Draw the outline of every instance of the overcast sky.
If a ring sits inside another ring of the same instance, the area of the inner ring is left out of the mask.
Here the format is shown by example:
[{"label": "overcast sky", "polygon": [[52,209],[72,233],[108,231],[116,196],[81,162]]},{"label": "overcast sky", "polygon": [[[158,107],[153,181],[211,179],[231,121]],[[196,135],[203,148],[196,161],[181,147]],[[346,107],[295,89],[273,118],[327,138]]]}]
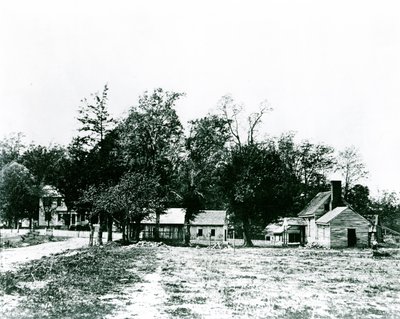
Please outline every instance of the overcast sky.
[{"label": "overcast sky", "polygon": [[0,138],[11,132],[24,132],[27,140],[46,145],[51,142],[67,144],[76,132],[76,112],[82,98],[102,89],[106,82],[109,86],[109,108],[114,117],[120,117],[135,103],[142,91],[160,87],[188,94],[177,106],[182,122],[205,115],[214,108],[221,96],[230,93],[236,100],[245,103],[247,112],[254,111],[262,100],[268,100],[274,111],[267,115],[263,123],[263,131],[273,136],[289,131],[296,131],[299,138],[328,144],[338,149],[353,145],[359,148],[370,172],[368,184],[372,189],[386,189],[400,191],[399,179],[400,131],[398,124],[400,112],[400,8],[396,1],[231,1],[37,1],[5,1],[0,4]]}]

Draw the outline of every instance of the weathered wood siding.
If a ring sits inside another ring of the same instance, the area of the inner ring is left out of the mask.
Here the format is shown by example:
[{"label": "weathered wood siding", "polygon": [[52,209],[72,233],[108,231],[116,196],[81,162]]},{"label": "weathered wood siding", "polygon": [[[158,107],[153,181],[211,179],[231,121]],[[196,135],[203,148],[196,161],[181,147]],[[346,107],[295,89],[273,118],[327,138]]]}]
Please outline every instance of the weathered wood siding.
[{"label": "weathered wood siding", "polygon": [[[215,225],[195,225],[197,226],[191,225],[190,230],[191,240],[208,241],[210,241],[211,237],[211,241],[220,241],[224,241],[224,237],[226,228],[225,226]],[[213,229],[215,230],[215,236],[210,237],[211,233],[212,228]],[[200,229],[202,229],[202,236],[198,236],[199,230]]]},{"label": "weathered wood siding", "polygon": [[357,213],[348,208],[340,214],[330,222],[330,247],[335,248],[348,247],[348,229],[356,229],[356,239],[357,237],[356,247],[364,247],[368,246],[368,233],[370,222],[363,217]]},{"label": "weathered wood siding", "polygon": [[[159,238],[164,239],[179,240],[183,240],[183,225],[160,225],[159,230]],[[142,229],[140,237],[143,239],[154,239],[154,231],[155,225],[144,224],[143,226],[142,224]]]},{"label": "weathered wood siding", "polygon": [[305,237],[306,243],[311,243],[316,242],[318,241],[317,226],[315,222],[318,218],[325,214],[326,212],[325,206],[327,201],[323,203],[316,209],[314,216],[306,217],[304,218],[307,222],[307,224],[305,228]]},{"label": "weathered wood siding", "polygon": [[307,218],[307,224],[305,228],[306,236],[306,243],[311,243],[316,242],[317,238],[317,229],[314,216],[309,218]]},{"label": "weathered wood siding", "polygon": [[330,226],[328,225],[317,225],[317,242],[325,247],[330,248],[331,246],[330,230]]}]

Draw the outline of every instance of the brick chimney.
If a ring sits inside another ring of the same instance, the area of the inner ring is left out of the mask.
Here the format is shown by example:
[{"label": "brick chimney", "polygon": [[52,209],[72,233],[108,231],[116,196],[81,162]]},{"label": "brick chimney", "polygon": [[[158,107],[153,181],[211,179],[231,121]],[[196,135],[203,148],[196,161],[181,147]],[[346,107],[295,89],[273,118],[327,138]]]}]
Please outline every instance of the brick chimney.
[{"label": "brick chimney", "polygon": [[342,206],[343,206],[342,196],[342,192],[341,181],[339,180],[332,180],[331,183],[331,196],[330,209],[332,210],[337,207]]}]

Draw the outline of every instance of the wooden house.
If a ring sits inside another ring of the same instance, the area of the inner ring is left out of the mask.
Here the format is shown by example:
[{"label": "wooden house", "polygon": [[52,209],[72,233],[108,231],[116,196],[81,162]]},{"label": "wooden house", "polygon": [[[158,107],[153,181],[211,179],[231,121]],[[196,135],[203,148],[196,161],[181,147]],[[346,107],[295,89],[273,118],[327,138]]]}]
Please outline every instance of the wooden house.
[{"label": "wooden house", "polygon": [[277,223],[269,224],[265,229],[265,239],[266,243],[273,245],[301,245],[305,243],[305,230],[306,222],[303,218],[295,217],[286,217],[281,219]]},{"label": "wooden house", "polygon": [[196,242],[207,242],[220,241],[227,242],[228,223],[227,225],[226,210],[204,210],[196,216],[196,217],[191,223],[191,241]]},{"label": "wooden house", "polygon": [[[227,239],[227,230],[226,211],[220,210],[202,210],[190,224],[191,241],[195,242],[226,241]],[[184,231],[185,209],[181,208],[168,208],[165,213],[160,215],[159,226],[159,235],[160,239],[176,240],[181,241],[184,239]],[[142,229],[140,237],[143,239],[154,239],[156,220],[155,214],[151,214],[147,219],[142,222]]]},{"label": "wooden house", "polygon": [[[269,239],[273,238],[275,242],[279,240],[283,244],[289,244],[294,241],[298,241],[302,244],[310,244],[314,243],[328,248],[351,247],[365,247],[370,244],[370,240],[377,232],[378,227],[373,223],[353,210],[342,198],[341,181],[331,181],[331,191],[318,193],[305,207],[298,215],[298,219],[303,221],[303,224],[296,219],[287,219],[285,227],[285,222],[281,222],[281,228],[267,226],[266,231],[267,237],[270,233]],[[291,223],[293,224],[292,228],[288,227]],[[292,229],[292,235],[290,235],[290,229]],[[273,232],[268,233],[269,229]]]},{"label": "wooden house", "polygon": [[330,210],[330,204],[331,192],[321,192],[316,195],[305,207],[298,215],[298,217],[303,219],[306,224],[304,230],[305,243],[315,242],[316,238],[317,229],[316,220],[325,214]]},{"label": "wooden house", "polygon": [[315,240],[318,243],[328,248],[355,247],[367,247],[369,244],[369,231],[371,223],[365,218],[348,207],[344,206],[345,207],[337,207],[322,216],[316,220],[317,231]]},{"label": "wooden house", "polygon": [[69,210],[65,204],[63,195],[53,186],[48,185],[43,187],[44,194],[39,200],[39,213],[38,226],[40,227],[65,228],[69,228],[72,226],[83,224],[88,222],[83,217],[79,215],[74,211]]},{"label": "wooden house", "polygon": [[[181,208],[171,208],[167,209],[165,213],[160,215],[159,226],[159,239],[178,240],[183,240],[184,236],[184,226],[185,210]],[[152,214],[142,222],[142,230],[139,236],[143,239],[154,239],[155,235],[156,218],[155,214]]]},{"label": "wooden house", "polygon": [[306,221],[305,233],[306,243],[315,243],[329,248],[350,247],[365,247],[369,245],[369,234],[371,222],[353,210],[342,198],[342,194],[341,181],[331,181],[331,191],[318,193],[302,211],[297,215]]}]

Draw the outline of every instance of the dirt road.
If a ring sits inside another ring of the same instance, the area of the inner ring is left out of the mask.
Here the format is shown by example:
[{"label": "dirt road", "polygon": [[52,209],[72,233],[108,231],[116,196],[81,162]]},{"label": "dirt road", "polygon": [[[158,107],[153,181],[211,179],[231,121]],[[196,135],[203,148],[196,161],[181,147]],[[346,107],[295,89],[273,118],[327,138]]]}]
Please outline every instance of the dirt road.
[{"label": "dirt road", "polygon": [[22,264],[35,259],[40,259],[41,257],[60,252],[70,249],[74,249],[83,247],[88,245],[88,238],[72,238],[65,241],[54,242],[50,242],[32,246],[8,249],[0,249],[0,272],[16,269],[15,268]]}]

